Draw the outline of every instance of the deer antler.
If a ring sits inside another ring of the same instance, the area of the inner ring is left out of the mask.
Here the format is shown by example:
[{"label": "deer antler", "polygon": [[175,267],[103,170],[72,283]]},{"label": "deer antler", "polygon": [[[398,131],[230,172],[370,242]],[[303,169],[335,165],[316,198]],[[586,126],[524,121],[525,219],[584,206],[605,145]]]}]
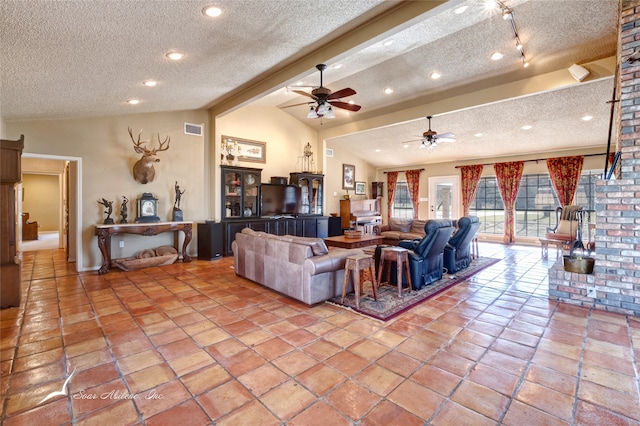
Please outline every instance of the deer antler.
[{"label": "deer antler", "polygon": [[[159,147],[153,150],[153,153],[155,153],[159,151],[164,151],[169,149],[170,142],[170,138],[168,135],[163,142],[160,142],[160,138],[158,133],[157,138],[158,136]],[[163,147],[164,143],[167,143],[167,145],[164,149]]]},{"label": "deer antler", "polygon": [[145,147],[140,145],[146,143],[144,142],[140,142],[140,137],[142,132],[142,128],[140,131],[137,138],[137,142],[134,138],[132,133],[132,129],[129,127],[128,129],[131,139],[134,144],[134,150],[138,153],[142,153],[149,152]]}]

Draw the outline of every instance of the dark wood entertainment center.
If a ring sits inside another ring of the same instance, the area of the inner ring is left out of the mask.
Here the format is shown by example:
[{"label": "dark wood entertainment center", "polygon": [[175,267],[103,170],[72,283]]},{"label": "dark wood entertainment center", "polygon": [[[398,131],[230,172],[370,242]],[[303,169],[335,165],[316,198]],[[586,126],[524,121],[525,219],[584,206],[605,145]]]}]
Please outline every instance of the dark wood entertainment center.
[{"label": "dark wood entertainment center", "polygon": [[[301,212],[292,215],[286,214],[267,217],[261,216],[261,177],[262,169],[221,165],[222,197],[222,221],[223,235],[218,237],[224,239],[224,256],[232,255],[231,245],[235,238],[235,234],[248,227],[257,231],[278,235],[289,235],[325,238],[329,236],[329,217],[322,216],[323,186],[324,175],[304,172],[290,174],[289,184],[301,188]],[[214,231],[215,223],[211,222],[198,224],[198,229],[211,228],[210,236]],[[199,252],[200,250],[200,235],[199,237]]]}]

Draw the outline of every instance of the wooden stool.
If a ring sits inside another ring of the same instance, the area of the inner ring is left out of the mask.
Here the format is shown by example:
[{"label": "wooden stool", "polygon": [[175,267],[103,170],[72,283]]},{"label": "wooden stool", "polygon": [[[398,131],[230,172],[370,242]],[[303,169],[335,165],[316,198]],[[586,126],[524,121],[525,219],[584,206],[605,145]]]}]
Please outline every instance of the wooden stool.
[{"label": "wooden stool", "polygon": [[371,256],[364,254],[359,254],[346,257],[342,296],[342,303],[344,300],[349,280],[350,271],[353,271],[354,290],[356,303],[356,308],[359,308],[359,303],[361,291],[361,273],[367,269],[369,269],[371,277],[373,297],[377,302],[377,289],[373,259]]},{"label": "wooden stool", "polygon": [[408,286],[408,291],[411,292],[412,288],[408,258],[408,250],[400,247],[386,247],[381,248],[380,259],[378,267],[378,281],[379,285],[382,285],[381,277],[385,264],[387,265],[386,284],[390,282],[390,271],[392,262],[396,262],[398,295],[402,297],[402,271],[405,270]]}]

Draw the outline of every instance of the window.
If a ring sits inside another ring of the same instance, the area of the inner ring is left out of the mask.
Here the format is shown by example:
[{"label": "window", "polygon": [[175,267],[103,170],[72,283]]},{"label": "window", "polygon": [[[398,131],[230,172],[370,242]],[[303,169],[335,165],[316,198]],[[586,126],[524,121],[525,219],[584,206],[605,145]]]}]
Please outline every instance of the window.
[{"label": "window", "polygon": [[[516,236],[543,237],[547,231],[547,227],[553,227],[556,223],[555,210],[559,203],[553,189],[549,174],[523,175],[516,203]],[[475,198],[470,208],[470,214],[478,216],[481,222],[480,233],[495,234],[500,235],[504,233],[504,206],[500,196],[495,177],[485,177],[480,180]],[[583,207],[586,212],[585,225],[595,222],[595,181],[601,178],[602,171],[598,170],[582,171],[582,173],[574,203]],[[587,238],[586,227],[582,238]]]},{"label": "window", "polygon": [[409,194],[408,185],[406,181],[397,181],[395,194],[393,206],[393,217],[400,218],[407,218],[414,219],[414,212],[412,203]]}]

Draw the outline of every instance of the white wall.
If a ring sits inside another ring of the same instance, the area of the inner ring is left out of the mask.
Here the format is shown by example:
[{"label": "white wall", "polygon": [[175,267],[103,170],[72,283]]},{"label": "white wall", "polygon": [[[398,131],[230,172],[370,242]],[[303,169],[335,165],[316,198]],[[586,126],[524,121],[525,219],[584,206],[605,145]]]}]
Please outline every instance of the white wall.
[{"label": "white wall", "polygon": [[[102,264],[102,256],[98,249],[94,226],[104,221],[103,207],[96,202],[103,197],[114,202],[114,219],[119,220],[118,213],[123,194],[129,199],[129,222],[134,221],[136,200],[144,192],[152,192],[159,200],[159,215],[162,220],[170,220],[174,199],[174,184],[176,180],[186,191],[182,198],[181,206],[185,220],[194,221],[206,219],[209,186],[204,177],[206,165],[205,144],[207,134],[203,137],[187,135],[183,132],[183,123],[208,123],[207,111],[182,111],[173,112],[63,120],[7,123],[7,137],[16,139],[22,134],[26,135],[24,153],[78,157],[82,158],[81,193],[78,201],[81,205],[82,264],[77,266],[81,270],[96,269]],[[159,153],[160,162],[155,165],[156,177],[154,182],[144,185],[135,181],[132,176],[132,166],[141,156],[133,151],[131,140],[127,132],[127,127],[133,127],[135,134],[143,128],[142,140],[152,139],[157,145],[157,133],[163,139],[169,135],[171,139],[170,150]],[[172,241],[170,233],[155,237],[122,236],[126,248],[120,249],[115,241],[112,245],[113,258],[130,256],[142,248],[154,248]],[[194,254],[197,245],[195,236],[188,250]]]}]

